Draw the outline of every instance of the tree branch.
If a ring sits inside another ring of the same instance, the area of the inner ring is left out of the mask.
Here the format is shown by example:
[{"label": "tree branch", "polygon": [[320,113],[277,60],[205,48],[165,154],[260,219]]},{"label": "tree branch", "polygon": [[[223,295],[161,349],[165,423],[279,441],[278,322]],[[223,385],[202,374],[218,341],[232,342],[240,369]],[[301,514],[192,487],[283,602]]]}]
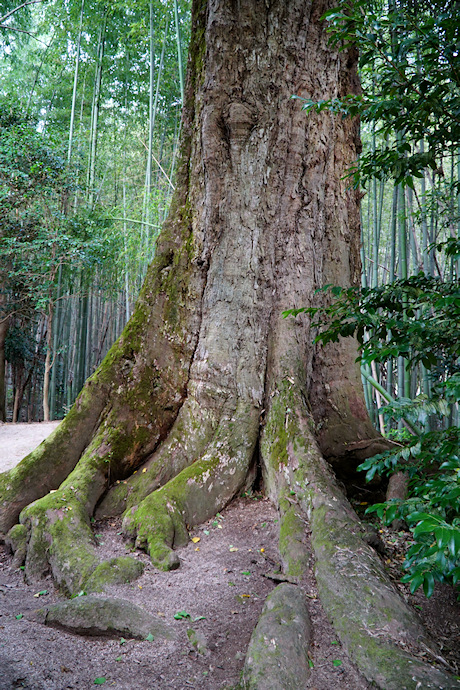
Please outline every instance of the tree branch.
[{"label": "tree branch", "polygon": [[[43,41],[30,32],[29,31],[17,28],[2,24],[0,24],[0,29],[15,31],[27,34],[33,38],[37,41],[48,47],[48,45]],[[42,0],[34,0],[37,1],[44,1]]]},{"label": "tree branch", "polygon": [[11,28],[3,26],[3,22],[5,22],[8,18],[21,9],[26,6],[31,4],[35,4],[39,2],[43,2],[45,0],[29,0],[13,9],[5,15],[1,17],[0,18],[0,25],[4,28]]}]

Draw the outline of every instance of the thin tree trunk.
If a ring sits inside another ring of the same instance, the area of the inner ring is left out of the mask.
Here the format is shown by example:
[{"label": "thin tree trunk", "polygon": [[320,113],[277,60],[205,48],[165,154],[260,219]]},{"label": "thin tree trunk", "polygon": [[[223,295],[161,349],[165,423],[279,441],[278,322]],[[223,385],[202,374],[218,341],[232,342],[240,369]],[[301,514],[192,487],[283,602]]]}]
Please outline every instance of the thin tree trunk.
[{"label": "thin tree trunk", "polygon": [[48,51],[52,44],[54,40],[54,33],[42,54],[41,60],[39,65],[35,72],[34,81],[29,93],[28,99],[26,107],[26,111],[29,112],[32,100],[40,73],[46,58]]},{"label": "thin tree trunk", "polygon": [[103,21],[99,34],[97,52],[97,59],[96,63],[91,121],[90,146],[88,173],[88,197],[90,208],[94,207],[95,193],[95,177],[98,135],[99,115],[104,53],[105,47],[105,38],[107,15],[105,15]]},{"label": "thin tree trunk", "polygon": [[44,421],[46,422],[50,421],[50,406],[49,402],[50,384],[50,375],[53,359],[53,348],[54,304],[50,295],[48,306],[46,345],[46,351],[43,384],[43,411]]},{"label": "thin tree trunk", "polygon": [[54,362],[51,371],[50,392],[49,396],[50,404],[50,419],[52,420],[56,419],[57,396],[57,372],[58,368],[57,355],[59,339],[59,335],[61,330],[62,310],[61,298],[62,282],[62,263],[59,264],[55,307],[55,312],[53,320],[53,334],[52,332],[54,355]]},{"label": "thin tree trunk", "polygon": [[178,60],[178,67],[180,88],[181,96],[181,101],[183,105],[185,100],[184,92],[185,94],[184,85],[184,73],[182,55],[182,47],[180,29],[179,17],[178,4],[178,0],[174,0],[174,13],[176,33],[177,50]]},{"label": "thin tree trunk", "polygon": [[[6,421],[6,369],[5,348],[5,344],[9,326],[9,320],[0,307],[0,422]],[[0,292],[0,302],[3,298],[3,296]]]},{"label": "thin tree trunk", "polygon": [[73,138],[76,103],[77,90],[80,59],[81,40],[83,23],[84,5],[85,0],[82,0],[80,14],[79,29],[77,41],[77,49],[75,61],[74,80],[73,85],[72,98],[71,113],[69,129],[69,135],[67,159],[68,164],[70,164],[72,155]]}]

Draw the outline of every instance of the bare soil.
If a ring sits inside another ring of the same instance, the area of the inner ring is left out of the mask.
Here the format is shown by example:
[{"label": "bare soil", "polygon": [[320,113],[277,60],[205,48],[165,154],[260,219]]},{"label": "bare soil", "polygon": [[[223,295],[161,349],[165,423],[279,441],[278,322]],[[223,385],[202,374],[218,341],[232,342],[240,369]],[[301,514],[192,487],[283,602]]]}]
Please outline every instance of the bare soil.
[{"label": "bare soil", "polygon": [[7,423],[0,423],[0,473],[12,468],[23,458],[42,442],[56,427],[59,423],[57,420],[52,422],[30,423],[21,423],[17,424]]},{"label": "bare soil", "polygon": [[[132,554],[146,564],[143,577],[128,585],[107,587],[106,594],[129,600],[162,617],[178,633],[175,641],[144,641],[83,637],[45,627],[27,619],[26,612],[63,599],[50,580],[26,584],[22,570],[12,570],[11,557],[3,545],[0,550],[0,689],[25,688],[32,690],[63,690],[95,687],[95,679],[105,679],[104,685],[127,690],[187,690],[222,690],[238,684],[248,643],[266,597],[276,584],[270,577],[279,561],[277,549],[277,514],[270,502],[259,495],[238,498],[214,519],[192,531],[193,541],[179,551],[181,566],[179,570],[167,573],[156,570],[142,551]],[[300,585],[307,598],[313,625],[312,672],[304,687],[314,690],[363,690],[370,687],[356,669],[338,640],[321,607],[312,568]],[[451,589],[437,590],[429,602],[419,595],[416,603],[435,637],[443,645],[450,665],[460,649],[459,608]],[[1,467],[17,459],[18,445],[24,443],[25,433],[37,426],[34,445],[43,438],[44,425],[24,424],[0,426]],[[120,519],[93,523],[101,560],[130,552],[120,533]],[[192,628],[206,636],[208,652],[199,655],[189,643],[187,631]],[[383,534],[390,566],[395,568],[400,556],[389,535]],[[188,616],[178,620],[173,617],[179,612]]]}]

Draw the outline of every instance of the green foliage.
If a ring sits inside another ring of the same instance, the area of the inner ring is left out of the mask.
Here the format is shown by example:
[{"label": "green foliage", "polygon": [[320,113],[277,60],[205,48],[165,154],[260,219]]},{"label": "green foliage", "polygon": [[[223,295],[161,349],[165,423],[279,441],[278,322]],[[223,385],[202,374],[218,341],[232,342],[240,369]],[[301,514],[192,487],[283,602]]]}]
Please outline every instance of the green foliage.
[{"label": "green foliage", "polygon": [[[58,268],[69,280],[77,270],[85,271],[87,282],[96,267],[101,267],[108,258],[121,250],[110,228],[110,223],[83,208],[70,216],[67,211],[68,198],[75,190],[74,180],[67,170],[61,147],[47,135],[38,131],[33,120],[7,101],[0,99],[0,215],[2,219],[0,230],[1,289],[8,294],[8,301],[4,308],[5,312],[15,313],[33,310],[46,310],[49,303],[55,296]],[[113,269],[107,276],[113,275]]]},{"label": "green foliage", "polygon": [[307,314],[313,318],[312,326],[320,330],[314,342],[337,342],[340,337],[356,336],[361,348],[360,361],[369,365],[372,361],[383,363],[402,354],[410,367],[421,362],[427,369],[441,368],[440,381],[457,371],[460,352],[460,286],[457,281],[445,281],[420,273],[406,279],[375,288],[345,288],[326,286],[316,293],[330,292],[334,300],[325,306],[285,311],[285,315]]},{"label": "green foliage", "polygon": [[[457,3],[442,1],[405,3],[359,0],[356,2],[345,2],[323,15],[328,23],[332,43],[343,50],[358,48],[362,81],[372,78],[373,89],[365,89],[362,95],[352,95],[316,102],[308,99],[303,107],[308,111],[329,109],[344,116],[359,115],[364,123],[378,122],[383,144],[378,150],[365,153],[353,173],[356,181],[365,182],[373,177],[393,177],[397,183],[404,182],[413,187],[413,177],[421,177],[426,167],[441,173],[443,157],[457,150],[460,137],[460,56],[458,49],[460,34]],[[423,139],[427,142],[427,150],[419,150],[414,147]],[[393,138],[395,131],[400,135]]]},{"label": "green foliage", "polygon": [[[369,482],[377,475],[390,475],[400,471],[406,472],[410,480],[410,494],[407,500],[382,503],[370,507],[367,512],[375,513],[388,525],[396,519],[402,519],[409,525],[414,540],[406,555],[404,566],[407,572],[402,581],[409,582],[412,593],[421,585],[427,597],[432,595],[435,580],[456,583],[460,578],[460,427],[439,428],[460,402],[460,287],[457,281],[443,281],[420,274],[390,285],[369,289],[327,287],[317,293],[330,292],[333,298],[331,303],[321,307],[290,310],[284,315],[308,314],[313,319],[312,323],[319,331],[315,340],[322,343],[335,342],[341,337],[357,336],[361,348],[360,361],[367,363],[374,361],[384,365],[391,358],[403,355],[409,367],[420,363],[431,372],[431,393],[429,397],[420,395],[413,400],[400,398],[379,410],[388,418],[409,420],[412,432],[417,429],[418,433],[406,433],[405,444],[367,460],[357,468],[365,472]],[[437,430],[428,430],[428,420],[434,417],[438,419]],[[458,242],[448,242],[448,250],[458,252]]]},{"label": "green foliage", "polygon": [[[369,482],[377,473],[382,475],[402,471],[408,472],[410,479],[410,497],[404,501],[391,501],[372,506],[365,512],[376,513],[388,526],[396,519],[403,519],[409,526],[413,535],[413,542],[407,552],[404,567],[407,571],[402,582],[409,582],[412,594],[421,584],[427,597],[432,595],[435,580],[446,581],[456,584],[460,576],[460,427],[454,426],[441,431],[427,432],[418,437],[412,437],[407,444],[396,452],[389,451],[366,460],[357,468],[366,471],[366,478]],[[454,399],[458,402],[460,398],[458,387],[460,378],[457,374]]]}]

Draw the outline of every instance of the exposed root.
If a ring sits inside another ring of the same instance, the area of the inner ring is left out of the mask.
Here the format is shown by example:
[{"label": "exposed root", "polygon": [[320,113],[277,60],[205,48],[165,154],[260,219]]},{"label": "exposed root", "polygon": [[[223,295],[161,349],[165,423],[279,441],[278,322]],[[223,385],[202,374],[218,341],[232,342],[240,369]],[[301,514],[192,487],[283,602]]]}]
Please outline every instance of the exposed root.
[{"label": "exposed root", "polygon": [[219,410],[212,410],[199,404],[194,397],[190,396],[182,407],[176,420],[167,438],[154,453],[128,478],[113,485],[99,504],[96,511],[96,519],[123,514],[130,507],[139,505],[144,498],[165,484],[187,467],[197,460],[202,455],[215,432],[219,419]]},{"label": "exposed root", "polygon": [[173,548],[185,545],[188,540],[188,533],[184,519],[182,506],[172,499],[164,494],[164,490],[160,489],[144,499],[138,508],[132,508],[127,511],[123,520],[123,530],[126,536],[134,542],[136,547],[145,550],[150,556],[153,564],[161,570],[172,570],[178,568],[180,564],[178,556],[174,553]]},{"label": "exposed root", "polygon": [[75,467],[82,453],[89,442],[99,421],[105,400],[106,392],[102,389],[97,392],[89,380],[85,386],[77,402],[62,423],[31,453],[14,468],[0,475],[0,536],[5,535],[17,521],[21,510],[35,500],[58,488]]},{"label": "exposed root", "polygon": [[42,578],[51,571],[56,582],[66,593],[75,594],[82,589],[85,581],[95,569],[98,563],[94,540],[88,515],[80,501],[67,488],[42,498],[29,506],[21,514],[21,523],[25,525],[28,531],[28,541],[25,568],[26,577],[31,581]]},{"label": "exposed root", "polygon": [[193,526],[207,520],[224,507],[243,487],[252,461],[258,433],[258,410],[242,406],[233,416],[222,420],[212,442],[204,455],[197,461],[183,470],[165,485],[145,498],[139,505],[129,508],[124,514],[123,529],[128,537],[148,552],[154,565],[166,570],[178,567],[179,561],[171,549],[188,542],[187,526]]},{"label": "exposed root", "polygon": [[261,444],[266,481],[270,493],[278,502],[286,497],[286,488],[294,496],[300,513],[309,523],[316,566],[315,570],[321,601],[343,644],[366,678],[385,690],[400,690],[404,688],[445,688],[458,687],[455,680],[420,659],[423,650],[419,644],[427,639],[424,629],[413,611],[402,599],[390,581],[375,551],[365,541],[365,530],[338,486],[332,473],[317,447],[302,398],[296,385],[284,381],[273,395]]},{"label": "exposed root", "polygon": [[[66,593],[74,594],[80,590],[86,580],[98,565],[94,539],[90,524],[90,519],[96,503],[106,486],[109,467],[106,457],[99,451],[107,434],[101,430],[76,466],[58,490],[53,490],[45,496],[28,505],[20,514],[20,521],[26,530],[25,541],[18,543],[25,558],[25,570],[28,580],[38,580],[50,571],[56,582]],[[10,545],[15,548],[17,528],[13,526],[13,533],[9,538]]]}]

